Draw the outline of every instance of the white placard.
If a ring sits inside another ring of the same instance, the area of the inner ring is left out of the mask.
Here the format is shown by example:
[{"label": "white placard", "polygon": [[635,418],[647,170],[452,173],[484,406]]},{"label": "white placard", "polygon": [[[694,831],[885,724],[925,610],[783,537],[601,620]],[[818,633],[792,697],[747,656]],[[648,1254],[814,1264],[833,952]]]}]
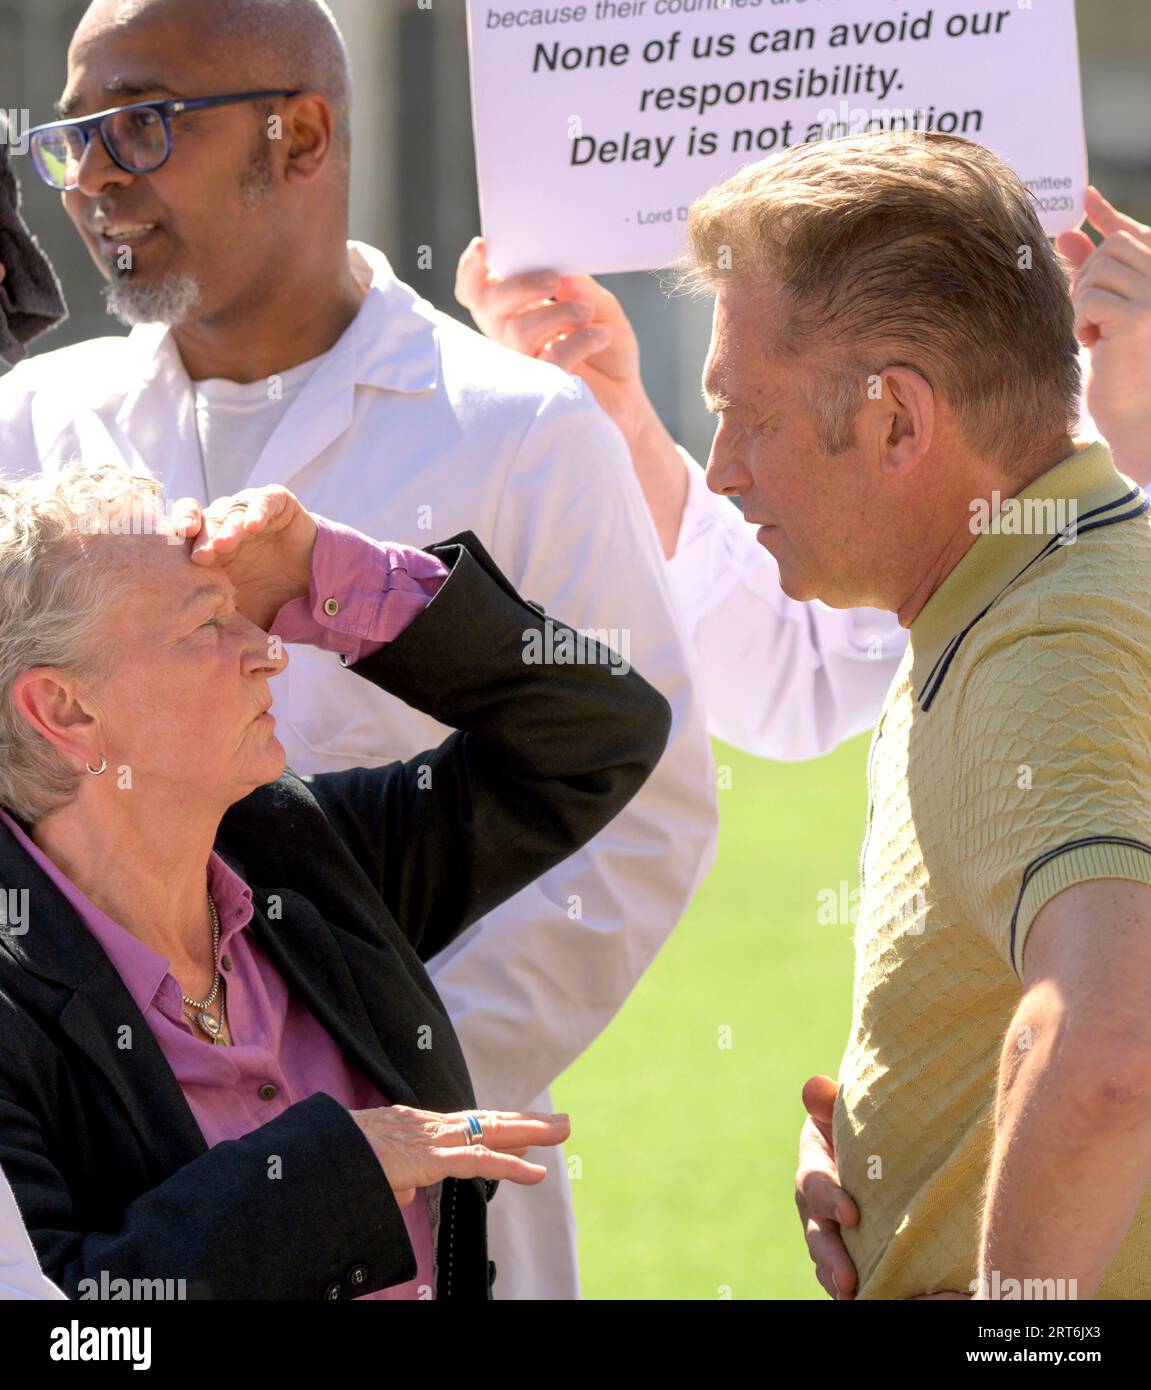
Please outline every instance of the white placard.
[{"label": "white placard", "polygon": [[878,128],[935,129],[975,138],[1007,159],[1033,191],[1049,235],[1080,225],[1087,179],[1074,0],[934,0],[581,0],[577,3],[519,0],[468,0],[474,128],[483,223],[492,269],[501,275],[547,266],[565,273],[603,273],[665,267],[682,253],[687,205],[743,165],[808,139]]}]

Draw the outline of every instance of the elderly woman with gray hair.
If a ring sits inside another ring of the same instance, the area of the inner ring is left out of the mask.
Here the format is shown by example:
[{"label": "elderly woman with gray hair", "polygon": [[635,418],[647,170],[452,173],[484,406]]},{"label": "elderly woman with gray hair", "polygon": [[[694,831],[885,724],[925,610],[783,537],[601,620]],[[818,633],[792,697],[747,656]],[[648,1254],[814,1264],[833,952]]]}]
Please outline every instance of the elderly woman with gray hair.
[{"label": "elderly woman with gray hair", "polygon": [[[282,487],[246,491],[203,510],[190,500],[166,509],[153,478],[75,463],[59,474],[0,484],[0,1159],[46,1274],[72,1297],[167,1283],[189,1298],[489,1298],[494,1272],[485,1248],[485,1207],[499,1179],[536,1183],[546,1171],[525,1158],[530,1146],[562,1143],[567,1117],[478,1110],[452,1026],[422,963],[481,916],[586,842],[626,804],[661,756],[670,723],[666,701],[599,647],[580,665],[534,664],[524,657],[528,637],[559,626],[517,595],[470,532],[424,551],[380,543],[310,514]],[[300,778],[287,769],[268,706],[290,642],[309,642],[337,654],[349,680],[368,680],[458,731],[411,762]]]}]

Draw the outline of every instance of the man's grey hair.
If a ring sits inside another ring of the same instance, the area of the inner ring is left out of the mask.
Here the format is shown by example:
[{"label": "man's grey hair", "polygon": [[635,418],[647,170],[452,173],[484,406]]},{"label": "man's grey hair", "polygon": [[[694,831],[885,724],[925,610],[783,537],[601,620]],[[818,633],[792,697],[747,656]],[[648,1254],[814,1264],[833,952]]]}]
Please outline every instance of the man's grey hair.
[{"label": "man's grey hair", "polygon": [[39,473],[20,479],[0,478],[0,805],[31,826],[73,800],[83,776],[13,705],[13,683],[31,667],[54,667],[84,686],[98,686],[114,672],[117,652],[108,631],[110,614],[129,581],[130,572],[94,525],[120,508],[147,509],[160,505],[163,485],[151,475],[136,473],[121,459],[93,465],[76,459],[54,475]]}]

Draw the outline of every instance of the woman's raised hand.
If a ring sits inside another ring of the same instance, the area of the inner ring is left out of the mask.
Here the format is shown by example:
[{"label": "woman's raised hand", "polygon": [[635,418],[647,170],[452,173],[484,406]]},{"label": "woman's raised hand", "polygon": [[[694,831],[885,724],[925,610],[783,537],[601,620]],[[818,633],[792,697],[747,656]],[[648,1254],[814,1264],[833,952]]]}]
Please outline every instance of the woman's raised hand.
[{"label": "woman's raised hand", "polygon": [[[401,1208],[411,1203],[417,1188],[432,1186],[444,1178],[484,1178],[533,1185],[545,1179],[547,1169],[524,1158],[530,1146],[559,1145],[571,1134],[568,1115],[484,1110],[444,1114],[396,1105],[349,1112],[371,1143]],[[482,1136],[474,1144],[467,1144],[468,1115],[474,1115],[482,1128]]]},{"label": "woman's raised hand", "polygon": [[284,603],[309,594],[312,556],[318,528],[314,519],[291,492],[277,484],[220,497],[204,508],[193,498],[180,499],[172,509],[172,522],[184,537],[192,539],[190,558],[194,564],[223,568],[236,587],[237,608],[245,617],[267,630]]}]

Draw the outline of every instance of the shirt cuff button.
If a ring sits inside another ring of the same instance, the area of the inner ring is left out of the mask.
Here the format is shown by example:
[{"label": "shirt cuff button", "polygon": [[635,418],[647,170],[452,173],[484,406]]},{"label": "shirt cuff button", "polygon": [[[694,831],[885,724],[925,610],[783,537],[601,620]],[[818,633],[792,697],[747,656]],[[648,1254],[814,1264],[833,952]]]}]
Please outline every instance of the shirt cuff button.
[{"label": "shirt cuff button", "polygon": [[326,615],[330,617],[336,616],[339,612],[340,606],[338,600],[333,597],[328,597],[323,604],[323,610]]}]

